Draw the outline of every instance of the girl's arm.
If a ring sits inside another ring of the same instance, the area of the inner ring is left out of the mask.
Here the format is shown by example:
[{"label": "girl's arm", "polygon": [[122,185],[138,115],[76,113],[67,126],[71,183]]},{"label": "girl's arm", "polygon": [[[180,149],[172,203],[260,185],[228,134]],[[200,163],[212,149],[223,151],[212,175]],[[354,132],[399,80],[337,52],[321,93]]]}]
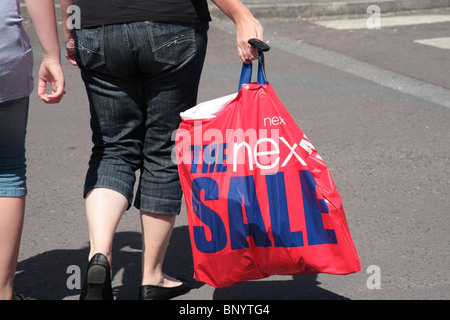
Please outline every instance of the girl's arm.
[{"label": "girl's arm", "polygon": [[[60,49],[57,30],[55,10],[53,0],[26,0],[26,5],[41,45],[43,53],[43,59],[40,67],[39,74],[38,95],[45,103],[58,103],[62,98],[64,91],[65,82],[61,64],[60,53]],[[51,83],[52,92],[49,94],[45,93],[46,83]]]}]

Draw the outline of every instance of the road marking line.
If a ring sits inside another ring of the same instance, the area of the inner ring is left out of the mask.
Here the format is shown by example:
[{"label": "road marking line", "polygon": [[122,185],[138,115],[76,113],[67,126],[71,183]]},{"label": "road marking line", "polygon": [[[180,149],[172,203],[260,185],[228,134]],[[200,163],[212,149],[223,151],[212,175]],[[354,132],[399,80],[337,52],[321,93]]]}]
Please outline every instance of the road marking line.
[{"label": "road marking line", "polygon": [[[304,58],[348,73],[402,93],[411,95],[415,97],[420,98],[440,106],[450,108],[450,90],[439,86],[398,73],[384,69],[356,59],[341,53],[332,51],[284,36],[278,34],[270,40],[270,45],[277,48]],[[219,21],[215,23],[215,27],[235,34],[236,30],[234,24],[228,21]]]},{"label": "road marking line", "polygon": [[413,42],[417,43],[435,47],[443,49],[450,49],[450,37],[443,37],[439,38],[435,38],[425,39],[416,40]]},{"label": "road marking line", "polygon": [[[450,15],[428,15],[406,16],[384,17],[381,14],[380,20],[381,28],[386,27],[401,26],[436,23],[445,22],[450,22]],[[360,18],[356,19],[342,19],[336,20],[318,21],[314,21],[315,24],[323,26],[329,28],[340,30],[361,29],[367,28],[367,18]]]}]

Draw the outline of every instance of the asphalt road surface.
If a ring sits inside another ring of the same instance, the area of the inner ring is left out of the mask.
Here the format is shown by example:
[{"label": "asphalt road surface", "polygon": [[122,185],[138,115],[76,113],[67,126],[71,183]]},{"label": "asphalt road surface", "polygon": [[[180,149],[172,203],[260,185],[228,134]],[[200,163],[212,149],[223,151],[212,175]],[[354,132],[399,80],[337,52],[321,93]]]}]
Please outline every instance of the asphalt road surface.
[{"label": "asphalt road surface", "polygon": [[[346,276],[323,275],[276,276],[219,290],[194,280],[194,290],[178,299],[198,300],[227,299],[247,300],[350,299],[450,299],[449,244],[449,181],[450,53],[448,45],[450,34],[450,10],[441,9],[422,12],[413,12],[387,25],[389,15],[381,15],[381,29],[369,29],[365,26],[348,29],[328,21],[267,19],[262,21],[271,50],[265,55],[267,77],[280,99],[319,152],[329,168],[343,200],[347,221],[363,267],[359,273]],[[39,300],[78,299],[80,292],[76,277],[78,269],[84,277],[89,244],[82,189],[91,147],[88,104],[82,81],[76,68],[64,63],[67,93],[60,105],[44,105],[33,92],[31,100],[27,141],[28,180],[29,192],[24,230],[15,285],[17,291]],[[237,87],[241,65],[234,44],[233,24],[221,20],[211,23],[208,52],[200,88],[199,102],[233,93]],[[113,288],[117,300],[136,299],[140,282],[140,224],[138,210],[130,209],[123,217],[116,234],[113,256]],[[177,221],[165,263],[166,274],[188,278],[192,276],[193,272],[186,213],[184,209]],[[31,27],[27,24],[35,48],[35,75],[41,56],[40,49]],[[414,25],[404,22],[412,15],[430,17],[428,22],[416,19]],[[440,20],[435,17],[443,16],[448,19]]]}]

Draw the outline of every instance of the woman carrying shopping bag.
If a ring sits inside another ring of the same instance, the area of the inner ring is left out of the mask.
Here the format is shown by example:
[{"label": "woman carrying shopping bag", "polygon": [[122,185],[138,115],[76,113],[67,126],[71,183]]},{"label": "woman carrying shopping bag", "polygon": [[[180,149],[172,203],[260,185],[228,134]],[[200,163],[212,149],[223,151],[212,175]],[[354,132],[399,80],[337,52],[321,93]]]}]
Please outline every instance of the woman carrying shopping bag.
[{"label": "woman carrying shopping bag", "polygon": [[[196,104],[198,86],[206,51],[208,26],[210,19],[206,0],[193,1],[189,0],[168,1],[154,0],[117,1],[61,0],[62,10],[67,16],[67,8],[74,3],[79,8],[81,28],[76,30],[66,29],[67,57],[71,63],[79,66],[89,100],[94,145],[85,183],[86,208],[91,245],[87,275],[80,299],[113,299],[110,268],[113,237],[117,226],[124,212],[133,204],[140,212],[143,238],[142,281],[139,291],[139,299],[168,299],[189,292],[189,284],[164,274],[162,270],[163,261],[176,217],[180,211],[182,193],[177,168],[171,157],[173,147],[172,134],[178,127],[180,120],[179,114]],[[248,45],[247,40],[254,37],[262,38],[262,27],[245,6],[238,0],[213,0],[215,4],[236,24],[238,54],[242,60],[248,62],[257,58],[257,52]],[[138,188],[134,195],[135,173],[138,169],[141,173]]]}]

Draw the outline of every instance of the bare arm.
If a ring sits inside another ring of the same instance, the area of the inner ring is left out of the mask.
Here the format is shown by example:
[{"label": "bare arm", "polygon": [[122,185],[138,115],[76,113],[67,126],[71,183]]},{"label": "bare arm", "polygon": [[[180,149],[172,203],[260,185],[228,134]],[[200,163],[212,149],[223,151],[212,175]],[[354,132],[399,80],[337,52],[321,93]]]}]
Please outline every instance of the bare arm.
[{"label": "bare arm", "polygon": [[[61,65],[60,54],[60,50],[56,22],[54,4],[53,0],[26,0],[26,6],[32,20],[43,51],[43,59],[40,67],[39,74],[38,95],[45,103],[58,103],[62,98],[65,84],[64,77]],[[45,94],[46,83],[51,83],[52,90],[51,94]]]},{"label": "bare arm", "polygon": [[263,41],[263,29],[258,20],[255,19],[251,13],[240,0],[212,0],[213,3],[236,24],[237,32],[237,45],[238,53],[242,61],[246,63],[250,63],[253,60],[258,58],[257,50],[253,48],[247,43],[250,38],[257,38]]},{"label": "bare arm", "polygon": [[75,0],[60,0],[60,4],[62,13],[64,29],[65,41],[65,51],[66,51],[65,55],[67,59],[72,65],[76,66],[75,55],[75,49],[74,51],[75,42],[74,27],[70,25],[71,17],[69,13],[67,12],[70,6],[72,6]]}]

